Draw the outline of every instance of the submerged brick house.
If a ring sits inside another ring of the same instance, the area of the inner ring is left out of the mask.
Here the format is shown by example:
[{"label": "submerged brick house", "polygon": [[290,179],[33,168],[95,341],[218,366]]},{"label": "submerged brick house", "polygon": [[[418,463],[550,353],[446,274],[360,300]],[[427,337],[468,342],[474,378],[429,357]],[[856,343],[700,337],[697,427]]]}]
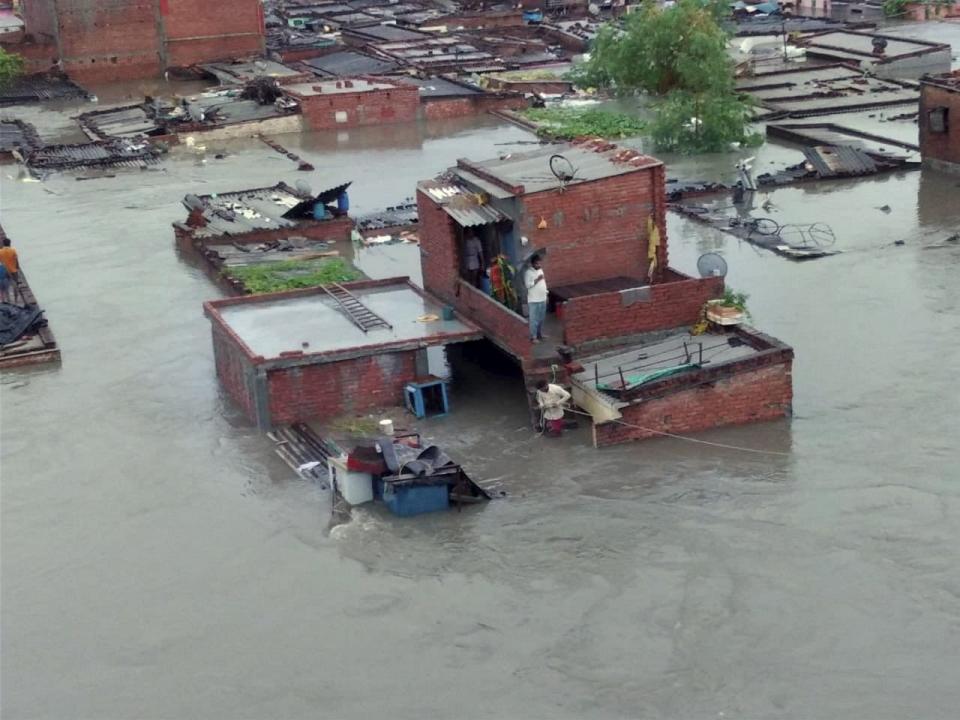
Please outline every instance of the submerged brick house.
[{"label": "submerged brick house", "polygon": [[920,147],[924,165],[941,170],[960,173],[960,70],[938,75],[928,75],[921,79],[921,94],[919,120]]},{"label": "submerged brick house", "polygon": [[[477,325],[489,340],[515,359],[531,382],[563,366],[579,405],[592,412],[596,445],[652,436],[651,430],[681,432],[790,415],[792,349],[776,340],[748,329],[732,329],[719,336],[689,334],[708,300],[723,295],[723,277],[691,278],[669,267],[664,166],[660,160],[596,140],[481,162],[461,160],[442,177],[418,184],[419,231],[425,291],[450,303],[467,320]],[[514,289],[519,301],[501,302],[484,289],[474,287],[463,267],[463,249],[469,236],[479,237],[487,259],[499,257],[516,271]],[[550,292],[550,308],[542,346],[530,343],[519,281],[526,262],[534,252],[542,254]]]},{"label": "submerged brick house", "polygon": [[160,75],[166,68],[190,65],[201,62],[262,54],[264,47],[263,7],[259,0],[99,0],[23,0],[22,11],[26,32],[32,40],[22,49],[31,61],[28,71],[44,71],[59,61],[62,70],[75,79],[86,82],[100,82],[146,78]]}]

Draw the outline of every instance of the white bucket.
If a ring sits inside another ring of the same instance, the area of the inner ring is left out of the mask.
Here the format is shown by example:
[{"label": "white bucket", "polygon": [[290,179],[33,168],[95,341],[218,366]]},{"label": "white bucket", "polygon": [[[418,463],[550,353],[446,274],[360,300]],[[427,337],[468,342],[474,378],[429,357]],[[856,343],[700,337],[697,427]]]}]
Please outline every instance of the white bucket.
[{"label": "white bucket", "polygon": [[379,422],[379,426],[380,434],[388,437],[394,435],[394,428],[393,421],[389,419],[384,419]]}]

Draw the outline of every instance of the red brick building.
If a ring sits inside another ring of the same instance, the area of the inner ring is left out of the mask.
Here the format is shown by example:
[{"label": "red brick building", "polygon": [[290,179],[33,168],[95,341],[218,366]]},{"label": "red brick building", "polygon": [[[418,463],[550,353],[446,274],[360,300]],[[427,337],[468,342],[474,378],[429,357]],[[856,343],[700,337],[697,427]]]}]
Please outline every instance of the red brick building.
[{"label": "red brick building", "polygon": [[960,173],[960,70],[941,75],[929,75],[921,79],[921,93],[919,118],[920,148],[924,164],[937,169]]},{"label": "red brick building", "polygon": [[342,80],[326,80],[288,85],[284,87],[285,92],[298,101],[306,124],[313,130],[356,127],[416,120],[420,106],[419,90],[415,85],[384,78],[362,77]]},{"label": "red brick building", "polygon": [[337,299],[319,288],[205,302],[205,313],[211,321],[216,370],[224,389],[254,423],[263,428],[309,420],[326,419],[402,404],[405,385],[428,374],[427,347],[479,339],[477,327],[460,319],[420,322],[416,319],[443,313],[440,304],[402,278],[374,281],[361,281],[342,285],[364,308],[381,319],[383,323],[361,330]]},{"label": "red brick building", "polygon": [[[790,414],[792,349],[774,339],[746,329],[694,337],[688,330],[700,319],[705,303],[723,294],[723,277],[691,278],[668,266],[664,165],[659,160],[597,140],[478,162],[461,160],[441,178],[418,184],[419,232],[425,290],[447,302],[482,329],[489,340],[516,359],[530,381],[552,373],[552,366],[564,367],[578,404],[593,413],[596,445],[651,436],[651,429],[678,433]],[[544,345],[531,343],[524,311],[525,290],[520,279],[533,252],[542,255],[550,293]],[[516,273],[501,297],[473,285],[462,259],[468,238],[479,238],[487,260],[498,257]],[[647,393],[651,387],[659,388],[656,397]],[[642,424],[629,420],[637,413]]]},{"label": "red brick building", "polygon": [[30,70],[44,70],[58,61],[68,75],[81,81],[96,82],[157,76],[170,67],[185,66],[200,62],[261,54],[264,48],[263,9],[259,0],[47,0],[24,0],[22,10],[27,32],[33,41],[23,49],[32,60]]}]

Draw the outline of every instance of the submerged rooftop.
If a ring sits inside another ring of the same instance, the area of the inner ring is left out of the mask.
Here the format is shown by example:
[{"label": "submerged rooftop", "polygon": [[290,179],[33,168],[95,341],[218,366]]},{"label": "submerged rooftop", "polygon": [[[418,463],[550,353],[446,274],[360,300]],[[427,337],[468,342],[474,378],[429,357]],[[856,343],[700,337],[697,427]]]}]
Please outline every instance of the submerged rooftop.
[{"label": "submerged rooftop", "polygon": [[354,79],[350,80],[326,80],[286,85],[285,89],[292,94],[301,97],[308,97],[320,95],[332,95],[371,92],[394,89],[398,87],[399,83],[366,79]]},{"label": "submerged rooftop", "polygon": [[188,195],[183,202],[189,208],[200,206],[207,225],[194,230],[195,237],[242,234],[256,230],[273,230],[286,227],[295,227],[300,220],[312,218],[313,206],[318,202],[328,203],[334,200],[350,186],[349,182],[332,187],[317,194],[294,188],[282,182],[274,186],[225,193],[196,196]]}]

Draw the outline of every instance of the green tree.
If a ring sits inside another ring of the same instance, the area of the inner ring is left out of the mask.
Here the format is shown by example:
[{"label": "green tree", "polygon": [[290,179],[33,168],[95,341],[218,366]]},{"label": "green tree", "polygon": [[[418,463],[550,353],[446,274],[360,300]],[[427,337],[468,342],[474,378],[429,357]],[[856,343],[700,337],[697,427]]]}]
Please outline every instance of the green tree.
[{"label": "green tree", "polygon": [[0,47],[0,88],[5,88],[15,80],[23,73],[24,65],[23,59],[20,55],[8,52]]},{"label": "green tree", "polygon": [[589,60],[573,72],[573,79],[579,86],[608,87],[619,93],[643,92],[655,97],[656,118],[651,131],[660,149],[686,151],[717,151],[726,149],[731,142],[748,142],[749,100],[736,92],[733,64],[727,52],[728,35],[719,22],[725,7],[714,0],[679,0],[673,7],[664,9],[652,0],[646,0],[639,10],[627,16],[621,28],[608,24],[598,33]]}]

